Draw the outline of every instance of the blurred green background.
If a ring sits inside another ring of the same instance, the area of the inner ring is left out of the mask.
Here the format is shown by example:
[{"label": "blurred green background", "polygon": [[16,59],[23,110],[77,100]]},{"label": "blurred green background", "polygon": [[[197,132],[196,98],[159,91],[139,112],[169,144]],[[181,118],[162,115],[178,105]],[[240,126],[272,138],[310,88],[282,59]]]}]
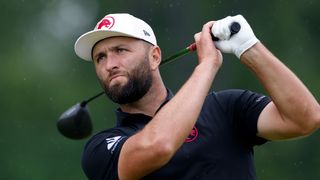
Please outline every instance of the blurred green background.
[{"label": "blurred green background", "polygon": [[[7,1],[1,0],[0,5],[1,36],[0,49],[1,116],[0,125],[0,157],[0,179],[21,180],[30,179],[35,180],[52,179],[86,179],[79,164],[83,147],[87,139],[76,141],[65,138],[57,131],[56,123],[61,113],[74,104],[88,98],[101,91],[92,64],[81,60],[74,53],[73,46],[76,39],[83,33],[93,28],[98,20],[108,13],[127,12],[143,19],[153,26],[164,57],[169,56],[193,42],[193,35],[200,30],[205,22],[230,15],[243,14],[259,39],[277,56],[297,74],[319,101],[320,97],[319,69],[320,65],[319,55],[320,29],[320,1],[312,0],[299,1],[281,0],[256,1],[242,0],[188,0],[142,0],[138,1],[120,0],[115,1],[99,0],[15,0]],[[273,179],[294,180],[319,178],[320,156],[320,133],[317,132],[308,137],[291,141],[273,142],[256,148],[255,160],[258,179],[265,180]],[[228,88],[244,88],[260,92],[264,91],[252,74],[232,55],[225,55],[223,65],[213,85],[213,90],[220,90]],[[197,62],[195,54],[190,54],[160,69],[167,86],[176,92],[189,76]],[[94,124],[94,132],[113,126],[115,121],[114,111],[115,105],[104,97],[91,102],[89,107]]]}]

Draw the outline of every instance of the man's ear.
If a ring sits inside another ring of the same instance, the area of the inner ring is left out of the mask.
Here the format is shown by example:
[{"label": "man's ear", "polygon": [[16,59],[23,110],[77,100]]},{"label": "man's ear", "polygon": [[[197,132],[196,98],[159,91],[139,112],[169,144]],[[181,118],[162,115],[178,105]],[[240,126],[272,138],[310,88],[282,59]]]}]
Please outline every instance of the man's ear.
[{"label": "man's ear", "polygon": [[159,46],[155,46],[151,47],[149,55],[150,65],[150,66],[152,70],[156,70],[159,66],[161,62],[161,48],[160,50]]}]

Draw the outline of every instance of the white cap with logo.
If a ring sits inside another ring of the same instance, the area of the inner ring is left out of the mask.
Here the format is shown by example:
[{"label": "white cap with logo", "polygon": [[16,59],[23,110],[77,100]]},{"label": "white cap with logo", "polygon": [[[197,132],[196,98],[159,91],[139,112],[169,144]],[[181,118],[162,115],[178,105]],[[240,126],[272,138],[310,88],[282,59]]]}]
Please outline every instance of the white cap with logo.
[{"label": "white cap with logo", "polygon": [[116,14],[109,14],[107,15],[99,21],[93,30],[86,33],[79,37],[76,42],[74,46],[75,51],[78,56],[83,59],[89,61],[93,60],[91,55],[92,49],[97,42],[103,39],[116,36],[122,36],[131,37],[143,40],[148,42],[154,45],[158,45],[157,44],[156,38],[152,29],[147,23],[142,20],[135,17],[129,14],[123,13]]}]

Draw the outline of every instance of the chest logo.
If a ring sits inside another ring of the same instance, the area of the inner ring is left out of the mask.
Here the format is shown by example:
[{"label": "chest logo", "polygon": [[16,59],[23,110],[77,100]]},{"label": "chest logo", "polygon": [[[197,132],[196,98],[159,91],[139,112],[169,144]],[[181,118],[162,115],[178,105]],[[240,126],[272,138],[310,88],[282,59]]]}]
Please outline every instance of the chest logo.
[{"label": "chest logo", "polygon": [[198,136],[198,129],[194,126],[189,135],[185,140],[185,142],[188,142],[186,143],[194,141]]}]

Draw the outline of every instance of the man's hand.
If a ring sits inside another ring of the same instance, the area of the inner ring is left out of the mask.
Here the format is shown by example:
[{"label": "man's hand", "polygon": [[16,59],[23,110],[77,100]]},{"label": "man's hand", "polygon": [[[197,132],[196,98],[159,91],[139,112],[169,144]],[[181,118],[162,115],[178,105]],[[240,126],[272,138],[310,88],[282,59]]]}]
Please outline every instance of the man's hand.
[{"label": "man's hand", "polygon": [[[242,15],[239,15],[235,16],[229,16],[223,19],[216,21],[213,26],[211,30],[213,35],[221,40],[215,42],[215,44],[218,49],[225,53],[234,53],[240,60],[240,57],[244,52],[255,44],[259,41],[254,34],[250,26],[247,21],[246,21]],[[231,36],[230,28],[229,28],[233,22],[236,22],[240,24],[241,28],[239,32]]]},{"label": "man's hand", "polygon": [[223,61],[223,58],[220,51],[216,48],[212,40],[211,31],[212,26],[214,22],[213,21],[207,22],[209,23],[204,24],[201,32],[195,34],[194,37],[196,44],[197,48],[197,52],[199,64],[202,63],[207,63],[211,65],[213,65],[214,69],[218,70],[220,68]]}]

